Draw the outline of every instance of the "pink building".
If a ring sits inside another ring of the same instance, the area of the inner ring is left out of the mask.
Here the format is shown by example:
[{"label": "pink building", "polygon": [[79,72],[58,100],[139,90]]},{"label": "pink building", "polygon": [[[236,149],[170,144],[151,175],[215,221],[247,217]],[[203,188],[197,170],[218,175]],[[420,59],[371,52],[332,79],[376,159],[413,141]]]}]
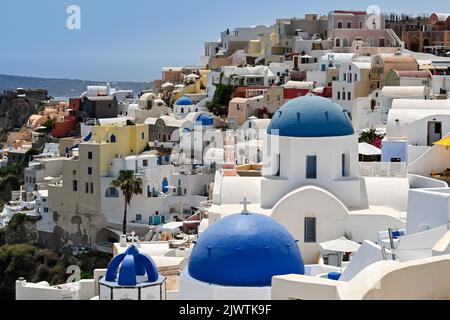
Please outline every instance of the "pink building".
[{"label": "pink building", "polygon": [[334,39],[336,48],[343,48],[352,47],[353,41],[361,41],[367,43],[372,47],[396,47],[400,46],[400,40],[391,30],[385,29],[385,20],[383,15],[377,16],[367,14],[365,11],[352,11],[336,10],[330,12],[328,22],[329,26],[329,35]]}]

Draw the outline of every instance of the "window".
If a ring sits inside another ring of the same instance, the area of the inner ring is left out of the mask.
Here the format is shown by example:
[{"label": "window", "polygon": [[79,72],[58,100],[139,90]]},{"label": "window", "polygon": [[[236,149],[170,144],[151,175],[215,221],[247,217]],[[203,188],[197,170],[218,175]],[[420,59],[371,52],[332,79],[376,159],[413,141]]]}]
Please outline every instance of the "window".
[{"label": "window", "polygon": [[93,155],[92,152],[88,152],[88,159],[91,160],[93,159]]},{"label": "window", "polygon": [[315,155],[311,156],[307,156],[306,159],[306,179],[317,179],[317,156]]},{"label": "window", "polygon": [[112,187],[108,188],[107,188],[105,192],[105,197],[110,198],[118,198],[119,196],[119,192],[116,188]]},{"label": "window", "polygon": [[77,173],[77,171],[75,170],[73,170],[73,175],[76,175]]},{"label": "window", "polygon": [[342,21],[338,21],[337,26],[338,29],[342,29],[343,27],[343,22]]},{"label": "window", "polygon": [[92,175],[92,167],[88,167],[88,175]]},{"label": "window", "polygon": [[144,140],[145,138],[145,133],[143,132],[141,132],[141,139]]},{"label": "window", "polygon": [[347,81],[347,74],[345,73],[344,72],[343,77],[344,82]]},{"label": "window", "polygon": [[358,80],[357,73],[355,73],[354,76],[354,81],[357,82]]},{"label": "window", "polygon": [[94,185],[91,181],[90,186],[90,193],[93,194],[94,192]]},{"label": "window", "polygon": [[142,215],[140,214],[136,214],[136,221],[142,221]]},{"label": "window", "polygon": [[85,192],[86,194],[89,193],[89,184],[87,181],[85,184]]},{"label": "window", "polygon": [[78,181],[77,180],[73,180],[73,191],[76,192],[78,191]]},{"label": "window", "polygon": [[111,135],[110,140],[111,143],[115,143],[117,140],[115,135],[113,135],[115,134]]},{"label": "window", "polygon": [[337,93],[337,99],[340,100],[341,96],[341,94],[339,90]]},{"label": "window", "polygon": [[146,167],[148,166],[148,161],[149,160],[145,159],[143,161],[143,166]]},{"label": "window", "polygon": [[346,95],[344,90],[342,93],[342,100],[346,100]]},{"label": "window", "polygon": [[304,242],[307,243],[315,243],[316,241],[316,218],[314,217],[305,217],[304,224]]},{"label": "window", "polygon": [[48,207],[45,207],[44,209],[44,213],[48,213],[49,209],[48,211]]},{"label": "window", "polygon": [[349,175],[347,162],[347,158],[348,158],[344,152],[342,155],[341,163],[342,177],[348,177]]},{"label": "window", "polygon": [[351,99],[351,92],[349,92],[347,94],[349,102]]},{"label": "window", "polygon": [[351,21],[347,21],[346,26],[347,29],[351,29],[352,27],[352,22]]}]

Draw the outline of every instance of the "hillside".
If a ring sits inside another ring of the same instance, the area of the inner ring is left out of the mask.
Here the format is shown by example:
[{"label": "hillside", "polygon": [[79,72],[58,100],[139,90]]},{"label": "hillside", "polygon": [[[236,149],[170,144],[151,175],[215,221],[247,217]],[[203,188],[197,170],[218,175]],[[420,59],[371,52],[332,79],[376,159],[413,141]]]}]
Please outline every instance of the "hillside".
[{"label": "hillside", "polygon": [[[36,89],[44,88],[48,91],[50,96],[57,97],[76,97],[86,91],[86,87],[92,85],[105,85],[105,82],[84,80],[68,79],[49,79],[45,78],[29,77],[6,75],[0,75],[0,92],[7,90],[19,88]],[[110,82],[112,87],[116,89],[129,90],[134,90],[135,95],[136,94],[152,86],[152,82]]]}]

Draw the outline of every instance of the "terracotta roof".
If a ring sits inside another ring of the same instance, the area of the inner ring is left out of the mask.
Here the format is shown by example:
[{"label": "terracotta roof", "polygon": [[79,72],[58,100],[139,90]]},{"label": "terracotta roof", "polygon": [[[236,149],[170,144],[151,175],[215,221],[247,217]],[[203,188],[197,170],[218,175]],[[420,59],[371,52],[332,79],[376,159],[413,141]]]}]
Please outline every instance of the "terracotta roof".
[{"label": "terracotta roof", "polygon": [[385,63],[417,63],[416,59],[412,56],[387,56],[383,58],[383,59]]},{"label": "terracotta roof", "polygon": [[427,70],[422,70],[418,71],[396,71],[399,77],[408,78],[430,78],[431,76],[431,72]]},{"label": "terracotta roof", "polygon": [[357,11],[341,10],[336,10],[334,11],[333,12],[333,13],[340,14],[345,14],[362,15],[367,15],[367,12],[363,11]]}]

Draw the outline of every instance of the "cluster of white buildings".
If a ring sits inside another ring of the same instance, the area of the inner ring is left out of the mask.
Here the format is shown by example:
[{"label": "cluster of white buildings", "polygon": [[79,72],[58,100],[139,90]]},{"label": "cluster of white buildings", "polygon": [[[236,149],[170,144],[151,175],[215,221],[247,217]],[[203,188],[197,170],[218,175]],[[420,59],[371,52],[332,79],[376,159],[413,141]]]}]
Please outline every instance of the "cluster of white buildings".
[{"label": "cluster of white buildings", "polygon": [[[32,284],[21,278],[16,285],[16,299],[146,300],[223,299],[449,299],[450,290],[450,259],[450,135],[450,107],[445,76],[433,71],[450,65],[448,58],[413,52],[405,49],[400,39],[379,20],[364,12],[335,10],[327,16],[308,15],[303,19],[279,19],[274,26],[259,26],[222,31],[220,41],[205,43],[204,67],[164,68],[162,81],[153,92],[145,92],[135,101],[125,101],[117,118],[97,120],[83,125],[83,140],[70,148],[70,154],[35,160],[27,167],[23,202],[28,201],[42,217],[37,229],[51,234],[55,226],[62,228],[70,238],[68,245],[86,245],[94,249],[112,252],[114,256],[106,269],[95,270],[93,279],[54,286],[44,283]],[[128,211],[128,229],[134,231],[131,236],[120,235],[124,196],[110,184],[122,170],[130,170],[143,180],[143,194],[135,196]],[[214,114],[208,110],[217,102],[217,90],[232,89],[227,116]],[[379,147],[363,145],[358,140],[373,129],[380,139]],[[197,236],[174,237],[179,228],[194,230]],[[369,29],[369,21],[374,21],[378,28]],[[364,156],[382,160],[366,162]],[[51,218],[57,211],[58,222]]]}]

